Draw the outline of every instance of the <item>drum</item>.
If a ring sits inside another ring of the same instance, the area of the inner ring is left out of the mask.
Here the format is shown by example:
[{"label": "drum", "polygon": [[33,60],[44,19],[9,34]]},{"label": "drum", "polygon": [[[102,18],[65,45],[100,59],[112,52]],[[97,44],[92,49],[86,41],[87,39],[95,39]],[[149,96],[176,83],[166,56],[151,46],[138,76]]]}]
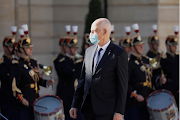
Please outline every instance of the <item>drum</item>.
[{"label": "drum", "polygon": [[175,100],[173,95],[170,91],[166,90],[158,90],[156,91],[155,91],[149,95],[146,101],[148,110],[150,115],[150,119],[153,120],[178,120],[179,116],[178,115],[178,108],[177,108]]},{"label": "drum", "polygon": [[46,96],[42,96],[38,98],[34,101],[33,106],[35,117],[36,120],[64,120],[64,116],[63,103],[61,99],[57,96],[53,95],[44,95]]}]

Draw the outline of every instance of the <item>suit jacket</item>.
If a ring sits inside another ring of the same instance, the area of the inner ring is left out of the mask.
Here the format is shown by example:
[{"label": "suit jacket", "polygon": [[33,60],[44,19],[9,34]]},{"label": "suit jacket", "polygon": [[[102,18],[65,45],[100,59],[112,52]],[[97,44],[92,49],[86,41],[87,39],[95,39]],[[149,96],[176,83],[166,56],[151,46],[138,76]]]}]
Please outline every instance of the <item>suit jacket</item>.
[{"label": "suit jacket", "polygon": [[85,53],[85,57],[82,70],[81,76],[78,82],[77,90],[75,92],[72,104],[72,107],[78,108],[79,106],[83,107],[83,104],[85,100],[89,90],[90,90],[91,96],[92,107],[95,114],[99,115],[108,114],[113,114],[116,112],[122,114],[124,114],[124,112],[126,100],[128,81],[128,57],[126,52],[120,47],[116,45],[111,42],[107,48],[98,65],[94,73],[92,71],[92,67],[93,59],[97,45],[97,44],[94,45],[88,48]]}]

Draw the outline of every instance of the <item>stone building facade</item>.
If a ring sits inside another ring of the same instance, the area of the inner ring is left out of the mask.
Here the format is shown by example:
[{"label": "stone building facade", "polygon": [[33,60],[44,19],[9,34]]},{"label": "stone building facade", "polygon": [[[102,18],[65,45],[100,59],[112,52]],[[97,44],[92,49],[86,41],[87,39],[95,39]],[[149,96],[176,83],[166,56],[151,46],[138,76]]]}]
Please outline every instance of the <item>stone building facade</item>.
[{"label": "stone building facade", "polygon": [[[0,0],[0,42],[1,44],[5,36],[11,35],[10,26],[14,25],[18,26],[18,30],[22,24],[29,24],[29,35],[34,45],[33,50],[33,57],[37,59],[41,63],[49,66],[53,66],[53,57],[58,54],[60,50],[58,44],[59,37],[66,36],[65,25],[78,25],[78,39],[79,53],[82,43],[82,39],[84,31],[85,23],[85,17],[88,12],[88,5],[90,0]],[[179,0],[107,0],[107,14],[108,18],[115,27],[115,35],[114,33],[117,45],[120,38],[126,36],[124,29],[124,26],[130,26],[135,23],[138,23],[140,28],[140,34],[142,38],[145,42],[145,53],[148,49],[147,40],[149,36],[154,34],[151,25],[156,24],[158,25],[158,35],[160,39],[160,48],[166,51],[164,43],[167,35],[174,35],[173,29],[174,25],[179,25]],[[55,90],[54,91],[50,88],[41,88],[42,94],[54,94]],[[55,89],[58,80],[54,68],[52,75],[56,82],[53,89]],[[3,51],[2,46],[0,49],[0,54],[2,57]],[[131,29],[131,36],[135,35],[134,31]],[[19,34],[17,32],[16,39],[19,39]],[[49,79],[50,77],[43,76]],[[71,33],[72,37],[74,35]],[[104,0],[102,0],[103,4]]]}]

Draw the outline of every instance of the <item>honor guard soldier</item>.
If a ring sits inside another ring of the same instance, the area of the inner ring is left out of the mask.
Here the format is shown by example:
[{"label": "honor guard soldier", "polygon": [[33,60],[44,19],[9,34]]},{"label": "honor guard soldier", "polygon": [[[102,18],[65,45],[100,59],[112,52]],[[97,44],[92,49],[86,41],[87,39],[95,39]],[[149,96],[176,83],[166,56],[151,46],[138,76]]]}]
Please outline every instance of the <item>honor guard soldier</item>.
[{"label": "honor guard soldier", "polygon": [[[56,67],[56,72],[58,73],[59,81],[57,88],[57,92],[56,95],[60,97],[63,101],[65,117],[65,120],[69,120],[71,119],[69,115],[69,109],[70,109],[73,96],[74,92],[74,84],[73,77],[75,70],[75,54],[77,50],[77,46],[76,48],[77,43],[77,39],[73,38],[75,37],[70,37],[66,36],[68,37],[63,37],[63,39],[60,43],[64,45],[65,53],[66,53],[65,56],[61,57],[57,57],[54,61],[55,69]],[[63,44],[62,42],[63,40]]]},{"label": "honor guard soldier", "polygon": [[127,36],[128,37],[121,38],[119,42],[119,46],[121,46],[127,53],[129,58],[131,52],[131,48],[130,50],[131,45],[130,40],[130,35],[129,37],[130,33],[130,26],[126,26],[125,29]]},{"label": "honor guard soldier", "polygon": [[12,116],[15,112],[15,110],[13,104],[14,96],[13,98],[12,90],[10,84],[10,68],[12,64],[13,45],[15,41],[15,39],[14,37],[16,33],[17,28],[16,26],[12,26],[11,28],[13,35],[13,37],[5,37],[3,41],[3,45],[4,55],[1,57],[0,62],[0,82],[1,80],[0,94],[1,98],[0,99],[1,111],[2,115],[6,117],[7,119],[12,120],[13,120]]},{"label": "honor guard soldier", "polygon": [[152,25],[152,27],[154,31],[155,35],[153,35],[149,36],[148,40],[149,50],[146,55],[149,57],[151,66],[152,66],[153,70],[152,82],[155,87],[156,90],[160,89],[164,89],[163,87],[165,86],[162,84],[165,84],[167,80],[161,67],[160,63],[161,55],[164,53],[160,53],[158,52],[159,48],[159,39],[157,35],[156,36],[157,30],[157,25],[155,24],[156,25]]},{"label": "honor guard soldier", "polygon": [[60,50],[60,54],[55,56],[54,61],[54,66],[58,76],[59,81],[58,82],[56,95],[60,97],[61,98],[62,87],[60,86],[63,86],[62,82],[63,82],[62,80],[64,75],[63,74],[63,69],[65,68],[65,64],[64,63],[65,59],[67,59],[65,49],[65,42],[67,39],[67,37],[64,37],[60,38],[59,42]]},{"label": "honor guard soldier", "polygon": [[[173,69],[176,69],[173,67],[175,60],[179,55],[177,54],[176,53],[178,42],[178,40],[177,35],[170,35],[172,36],[168,36],[165,42],[167,50],[166,54],[162,55],[161,59],[161,63],[160,63],[164,72],[165,76],[166,74],[167,79],[167,83],[164,85],[167,85],[163,88],[166,89],[172,92],[175,97],[177,104],[178,102],[177,103],[178,98],[177,89],[176,90],[177,86],[176,88],[177,85],[175,85],[173,80],[172,77],[172,73]],[[178,69],[174,70],[176,71],[180,70]]]},{"label": "honor guard soldier", "polygon": [[151,69],[149,66],[149,59],[146,57],[142,56],[143,52],[143,46],[144,42],[142,40],[138,32],[139,31],[137,23],[132,26],[135,27],[136,32],[138,35],[135,36],[131,38],[131,47],[132,53],[130,57],[129,64],[129,70],[128,68],[129,76],[128,89],[126,105],[125,120],[149,120],[149,116],[148,111],[146,105],[146,99],[151,91],[150,91],[152,87],[151,78],[151,73],[152,75]]},{"label": "honor guard soldier", "polygon": [[16,105],[18,120],[34,120],[33,107],[33,103],[36,98],[39,97],[38,91],[39,89],[39,85],[43,86],[45,87],[54,83],[54,81],[53,79],[49,80],[45,80],[39,77],[39,71],[37,70],[38,66],[37,65],[37,61],[30,58],[30,57],[32,54],[32,46],[33,46],[29,37],[24,37],[19,40],[20,44],[21,58],[20,56],[19,63],[17,60],[13,60],[13,64],[10,70],[10,74],[11,74],[10,80],[12,81],[12,85],[11,83],[13,95],[16,99]]}]

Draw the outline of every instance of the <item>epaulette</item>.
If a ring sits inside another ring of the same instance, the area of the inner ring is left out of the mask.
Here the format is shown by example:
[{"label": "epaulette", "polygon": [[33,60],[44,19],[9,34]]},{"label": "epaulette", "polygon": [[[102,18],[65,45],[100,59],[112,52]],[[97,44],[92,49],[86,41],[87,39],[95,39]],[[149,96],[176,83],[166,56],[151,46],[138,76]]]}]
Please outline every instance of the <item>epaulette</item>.
[{"label": "epaulette", "polygon": [[162,52],[161,58],[162,57],[164,59],[168,58],[167,57],[166,53]]},{"label": "epaulette", "polygon": [[57,59],[58,55],[55,55],[54,59],[53,57],[53,61],[55,61]]},{"label": "epaulette", "polygon": [[148,53],[147,51],[143,56],[147,56],[147,52]]},{"label": "epaulette", "polygon": [[35,61],[37,61],[37,59],[31,58],[29,58]]},{"label": "epaulette", "polygon": [[19,64],[18,60],[12,60],[12,64]]},{"label": "epaulette", "polygon": [[3,56],[0,60],[0,64],[4,63],[4,58]]},{"label": "epaulette", "polygon": [[79,59],[83,57],[83,56],[79,54],[75,54],[75,58]]},{"label": "epaulette", "polygon": [[60,59],[59,62],[63,62],[65,59],[65,57],[64,57]]},{"label": "epaulette", "polygon": [[145,55],[142,55],[144,58],[149,59],[149,57]]},{"label": "epaulette", "polygon": [[75,64],[82,62],[83,60],[83,58],[81,58],[75,61],[77,63]]},{"label": "epaulette", "polygon": [[179,55],[179,52],[176,52],[175,55]]}]

